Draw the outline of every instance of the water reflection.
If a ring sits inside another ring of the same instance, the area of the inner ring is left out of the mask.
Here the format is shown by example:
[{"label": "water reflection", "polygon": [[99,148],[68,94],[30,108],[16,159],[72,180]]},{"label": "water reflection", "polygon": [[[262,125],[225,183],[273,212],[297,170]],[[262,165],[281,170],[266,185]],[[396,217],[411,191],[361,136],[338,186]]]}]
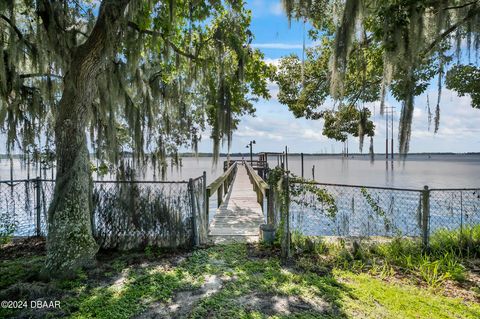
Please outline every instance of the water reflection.
[{"label": "water reflection", "polygon": [[[357,155],[353,158],[346,158],[339,156],[304,156],[304,172],[305,178],[327,183],[416,188],[422,188],[427,184],[430,188],[439,187],[478,187],[480,183],[480,154],[473,155],[409,155],[405,161],[378,159],[371,163],[369,155],[361,156]],[[166,171],[166,180],[186,180],[200,176],[205,170],[207,177],[207,181],[211,182],[223,172],[223,162],[227,158],[221,157],[218,162],[215,166],[211,157],[183,157],[180,165],[171,165],[170,159],[166,162],[170,165]],[[20,159],[13,159],[13,178],[18,179],[40,176],[44,178],[51,178],[54,174],[54,170],[42,170],[32,165],[22,167]],[[289,170],[297,176],[301,176],[301,161],[299,155],[289,155]],[[1,159],[0,164],[0,180],[10,180],[10,163],[8,159]],[[147,180],[160,179],[160,174],[154,175],[154,169],[150,167],[146,170],[143,179]],[[276,156],[268,159],[270,168],[277,166],[280,161]],[[105,176],[104,179],[115,179],[115,176]],[[241,157],[232,157],[232,159],[241,159]]]}]

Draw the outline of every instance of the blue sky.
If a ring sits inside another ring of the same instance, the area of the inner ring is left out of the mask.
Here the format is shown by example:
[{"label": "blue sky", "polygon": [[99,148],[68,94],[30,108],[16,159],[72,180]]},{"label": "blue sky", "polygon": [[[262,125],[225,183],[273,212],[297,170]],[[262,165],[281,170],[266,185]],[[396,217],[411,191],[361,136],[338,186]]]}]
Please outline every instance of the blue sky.
[{"label": "blue sky", "polygon": [[[325,138],[321,133],[324,122],[320,120],[314,121],[294,118],[286,106],[280,104],[276,98],[278,88],[273,82],[269,86],[272,97],[269,101],[261,100],[255,104],[257,111],[255,117],[245,115],[241,120],[239,128],[234,134],[231,152],[248,152],[246,146],[250,140],[257,140],[253,151],[282,151],[287,144],[291,152],[305,152],[318,153],[335,151],[340,152],[342,147],[340,143]],[[410,152],[480,152],[480,110],[470,108],[470,97],[459,97],[453,92],[444,89],[442,96],[440,131],[436,134],[428,130],[428,122],[425,108],[428,93],[432,110],[437,98],[436,88],[433,84],[426,94],[416,99]],[[277,63],[279,58],[294,53],[301,56],[304,30],[303,21],[291,21],[290,25],[282,9],[280,0],[247,0],[247,6],[252,12],[252,22],[251,29],[255,37],[253,46],[259,48],[265,55],[266,60],[270,63]],[[385,144],[385,119],[378,114],[379,105],[370,105],[372,111],[376,111],[373,119],[376,125],[376,135],[374,139],[374,148],[376,152],[384,152]],[[200,152],[211,152],[212,144],[206,132],[199,148]],[[358,141],[352,138],[349,143],[350,151],[358,151]],[[398,123],[398,113],[394,123],[394,141],[397,145]],[[391,97],[387,102],[391,106],[395,106],[400,112],[400,104]],[[368,144],[365,145],[364,152],[368,152]],[[311,44],[311,40],[307,38],[306,45]],[[226,144],[222,151],[227,152]]]},{"label": "blue sky", "polygon": [[[281,151],[288,145],[290,152],[320,153],[341,152],[342,144],[328,139],[321,134],[323,125],[323,120],[295,119],[286,106],[280,104],[276,97],[279,88],[272,82],[269,87],[272,98],[268,100],[261,100],[256,103],[256,117],[246,116],[242,117],[238,130],[234,133],[232,146],[230,152],[248,152],[246,146],[250,140],[257,140],[253,151]],[[425,107],[428,94],[432,108],[437,98],[436,86],[432,85],[426,94],[416,98],[410,152],[480,152],[480,110],[470,108],[470,97],[459,97],[453,92],[445,90],[442,96],[440,131],[436,134],[428,130],[428,122]],[[283,11],[280,0],[247,0],[247,6],[252,12],[252,22],[251,29],[255,37],[252,45],[264,52],[267,63],[278,63],[279,58],[293,53],[301,56],[303,43],[304,31],[303,21],[289,21]],[[373,119],[376,126],[374,145],[375,152],[385,152],[385,119],[378,114],[379,104],[370,106],[374,114]],[[204,132],[199,148],[200,153],[213,151],[212,142],[209,138],[209,132]],[[352,153],[358,151],[358,141],[353,138],[349,142],[349,148]],[[394,141],[397,146],[398,122],[398,113],[394,123]],[[401,106],[391,98],[386,103],[395,107],[399,113]],[[0,143],[0,153],[5,151],[3,147],[4,143]],[[307,46],[312,44],[307,36],[306,42]],[[228,152],[225,142],[222,152]],[[364,148],[364,152],[368,152],[368,142]],[[0,136],[0,142],[4,141],[4,136]]]}]

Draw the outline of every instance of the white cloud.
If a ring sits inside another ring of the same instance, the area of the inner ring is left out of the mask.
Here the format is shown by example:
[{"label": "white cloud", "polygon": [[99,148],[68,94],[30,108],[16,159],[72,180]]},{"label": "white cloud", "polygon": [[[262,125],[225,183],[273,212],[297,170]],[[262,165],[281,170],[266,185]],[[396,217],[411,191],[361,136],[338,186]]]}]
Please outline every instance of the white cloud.
[{"label": "white cloud", "polygon": [[[245,152],[245,145],[251,140],[256,140],[255,150],[282,151],[287,144],[292,152],[323,152],[340,151],[341,143],[330,140],[322,135],[323,120],[314,120],[298,119],[294,117],[285,105],[280,104],[273,97],[270,101],[260,100],[255,104],[257,117],[243,116],[236,132],[235,130],[231,152]],[[480,110],[470,108],[470,97],[457,97],[455,93],[445,89],[442,97],[440,129],[436,135],[433,131],[433,123],[428,131],[428,115],[425,109],[426,101],[426,96],[418,97],[415,102],[414,119],[412,125],[412,136],[410,146],[410,152],[471,152],[480,151]],[[385,148],[385,118],[379,115],[379,103],[375,103],[375,112],[373,117],[376,127],[374,142],[374,149],[378,152],[383,152]],[[395,148],[398,149],[398,120],[402,105],[391,98],[386,105],[396,107],[396,114],[394,118],[394,140]],[[202,143],[201,150],[206,151],[211,151],[211,145],[207,133]],[[352,137],[349,141],[349,150],[358,152],[358,139]],[[270,91],[274,97],[276,88],[274,83],[269,83]],[[366,139],[363,151],[367,153],[369,143]],[[435,94],[433,88],[429,93],[431,102]],[[373,110],[374,104],[367,103],[369,107]],[[270,63],[275,63],[273,58]],[[431,103],[432,112],[434,107]]]},{"label": "white cloud", "polygon": [[274,82],[268,81],[268,89],[272,100],[278,100],[279,86]]},{"label": "white cloud", "polygon": [[274,3],[270,5],[269,11],[272,15],[281,16],[285,14],[284,11],[282,3],[279,1],[276,3]]},{"label": "white cloud", "polygon": [[266,64],[272,65],[278,67],[280,63],[281,58],[272,59],[270,58],[265,58],[264,61]]},{"label": "white cloud", "polygon": [[413,118],[416,119],[418,119],[422,117],[423,116],[423,112],[421,108],[417,107],[414,110],[413,114]]},{"label": "white cloud", "polygon": [[280,16],[285,15],[283,8],[282,2],[279,0],[268,1],[264,0],[253,0],[249,1],[248,5],[251,10],[254,17],[273,16]]},{"label": "white cloud", "polygon": [[249,139],[261,138],[264,139],[278,141],[282,141],[283,137],[279,134],[268,132],[265,131],[260,128],[258,129],[247,126],[241,126],[234,134],[234,136],[242,137],[246,137]]}]

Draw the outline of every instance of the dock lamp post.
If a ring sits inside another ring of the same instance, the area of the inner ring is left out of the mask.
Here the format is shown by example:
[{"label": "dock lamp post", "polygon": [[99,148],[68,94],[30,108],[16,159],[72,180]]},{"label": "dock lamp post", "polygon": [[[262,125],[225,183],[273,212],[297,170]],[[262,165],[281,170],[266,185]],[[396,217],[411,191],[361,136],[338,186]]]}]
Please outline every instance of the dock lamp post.
[{"label": "dock lamp post", "polygon": [[256,144],[255,140],[252,141],[250,141],[248,145],[245,147],[250,149],[250,165],[254,166],[253,165],[253,146],[251,145]]}]

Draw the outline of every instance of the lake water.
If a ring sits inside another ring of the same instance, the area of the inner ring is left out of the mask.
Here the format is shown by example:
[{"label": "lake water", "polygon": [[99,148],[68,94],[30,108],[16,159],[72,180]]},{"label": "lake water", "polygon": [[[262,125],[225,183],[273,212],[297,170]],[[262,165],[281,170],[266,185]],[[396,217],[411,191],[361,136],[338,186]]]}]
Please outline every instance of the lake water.
[{"label": "lake water", "polygon": [[[379,155],[373,163],[368,156],[356,156],[347,159],[340,156],[304,156],[304,177],[312,179],[312,169],[315,165],[315,180],[324,183],[420,189],[426,184],[431,188],[480,188],[480,155],[411,155],[404,161],[387,161]],[[328,186],[327,191],[334,196],[338,209],[336,218],[332,219],[325,216],[322,204],[320,211],[292,203],[291,209],[292,225],[306,234],[317,235],[391,235],[397,230],[406,235],[419,236],[419,208],[420,191],[409,192],[367,189],[374,201],[378,201],[392,219],[388,221],[389,229],[386,228],[385,218],[373,215],[360,188],[352,188],[337,186]],[[463,225],[474,225],[480,223],[480,197],[477,191],[434,191],[431,195],[431,219],[430,224],[432,230],[443,227],[459,228]],[[181,167],[169,167],[166,171],[166,179],[179,181],[200,176],[205,170],[208,184],[222,174],[224,157],[219,159],[218,165],[214,165],[211,157],[184,157]],[[13,179],[24,179],[39,176],[48,179],[55,175],[53,170],[40,170],[30,167],[30,171],[17,159],[13,160]],[[290,155],[288,159],[288,168],[295,175],[301,176],[301,156]],[[10,180],[11,168],[9,159],[2,159],[0,163],[0,180]],[[25,233],[31,234],[35,226],[34,215],[19,216],[25,219]],[[216,205],[216,195],[210,198],[210,219],[214,216]],[[150,168],[143,177],[144,181],[158,179]],[[278,158],[272,155],[269,159],[269,167],[276,167]],[[18,205],[22,205],[23,193],[20,191]],[[114,180],[115,176],[104,176],[103,180]],[[303,198],[302,202],[315,201],[315,198]]]},{"label": "lake water", "polygon": [[[380,186],[422,189],[425,184],[432,188],[459,188],[480,187],[480,153],[471,155],[409,155],[405,161],[394,160],[386,162],[382,155],[377,155],[375,161],[371,162],[369,156],[356,156],[346,159],[339,156],[304,156],[304,176],[312,179],[312,169],[315,165],[315,180],[324,183],[348,184],[374,186]],[[210,182],[223,173],[223,162],[226,158],[219,158],[218,165],[214,165],[211,157],[201,157],[197,158],[185,157],[182,161],[182,167],[167,167],[166,180],[186,180],[200,176],[205,171],[207,175],[207,181]],[[13,171],[14,179],[26,179],[29,174],[31,179],[40,174],[32,166],[28,175],[27,168],[22,168],[19,160],[14,158],[14,167]],[[301,175],[301,161],[299,155],[290,155],[288,159],[288,167],[291,172],[299,176]],[[0,180],[10,180],[10,162],[7,158],[0,161]],[[142,179],[149,180],[160,179],[159,175],[154,176],[153,172],[150,168]],[[277,166],[277,158],[272,155],[269,159],[269,167]],[[51,170],[41,172],[41,177],[50,178],[54,175]],[[105,176],[104,179],[115,179],[114,176]],[[231,159],[241,159],[233,157]]]}]

